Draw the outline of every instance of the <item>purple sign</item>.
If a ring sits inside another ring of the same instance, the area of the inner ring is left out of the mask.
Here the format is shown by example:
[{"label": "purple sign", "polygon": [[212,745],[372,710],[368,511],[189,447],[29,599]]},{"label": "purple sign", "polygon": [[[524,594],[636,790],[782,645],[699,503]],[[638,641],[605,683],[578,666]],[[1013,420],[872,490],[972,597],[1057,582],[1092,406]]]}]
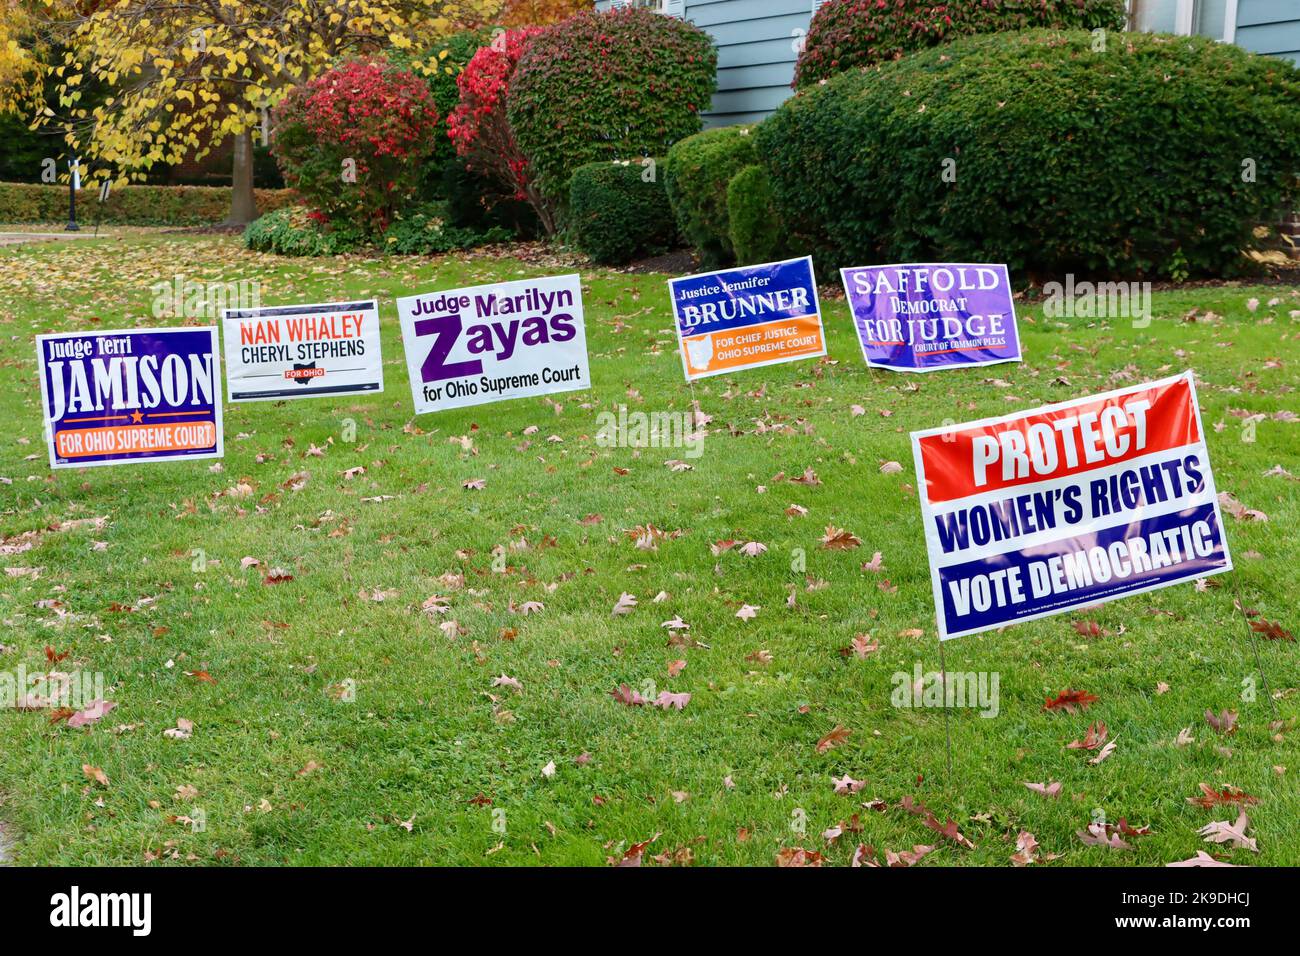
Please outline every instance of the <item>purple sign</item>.
[{"label": "purple sign", "polygon": [[841,269],[841,275],[867,365],[910,372],[1021,361],[1021,353],[1009,278],[1006,265],[982,264],[913,263]]},{"label": "purple sign", "polygon": [[137,329],[37,335],[38,362],[51,468],[99,466],[145,461],[222,457],[223,451],[219,360],[216,328]]}]

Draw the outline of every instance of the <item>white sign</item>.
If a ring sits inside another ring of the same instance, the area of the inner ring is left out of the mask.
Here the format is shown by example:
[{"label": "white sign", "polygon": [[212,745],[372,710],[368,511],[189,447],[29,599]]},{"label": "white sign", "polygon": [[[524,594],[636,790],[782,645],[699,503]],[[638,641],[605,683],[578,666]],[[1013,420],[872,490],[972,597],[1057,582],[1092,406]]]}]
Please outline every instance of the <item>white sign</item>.
[{"label": "white sign", "polygon": [[396,300],[414,404],[418,414],[512,399],[590,388],[580,275],[572,274],[425,293]]},{"label": "white sign", "polygon": [[229,401],[240,402],[380,392],[384,391],[377,301],[364,301],[223,310],[223,328]]}]

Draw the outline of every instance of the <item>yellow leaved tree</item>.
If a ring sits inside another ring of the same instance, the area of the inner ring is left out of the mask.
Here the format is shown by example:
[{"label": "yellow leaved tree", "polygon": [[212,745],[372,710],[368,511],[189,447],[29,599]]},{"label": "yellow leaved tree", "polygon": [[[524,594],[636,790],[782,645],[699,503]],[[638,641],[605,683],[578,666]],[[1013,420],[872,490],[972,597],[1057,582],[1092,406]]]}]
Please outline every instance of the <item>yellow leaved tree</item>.
[{"label": "yellow leaved tree", "polygon": [[37,48],[38,26],[32,3],[21,0],[0,0],[0,114],[12,113],[27,114],[38,104],[43,66]]},{"label": "yellow leaved tree", "polygon": [[[405,49],[490,18],[500,6],[500,0],[193,0],[81,0],[69,6],[64,0],[47,0],[44,24],[51,46],[63,49],[62,60],[48,65],[56,83],[59,110],[44,108],[41,122],[60,124],[71,149],[100,169],[113,168],[120,179],[141,180],[153,166],[202,158],[227,137],[234,137],[233,191],[229,222],[240,225],[257,217],[251,166],[254,131],[265,137],[270,110],[292,86],[319,73],[341,56],[376,51],[388,46]],[[83,90],[92,81],[108,91],[100,104],[82,105]]]}]

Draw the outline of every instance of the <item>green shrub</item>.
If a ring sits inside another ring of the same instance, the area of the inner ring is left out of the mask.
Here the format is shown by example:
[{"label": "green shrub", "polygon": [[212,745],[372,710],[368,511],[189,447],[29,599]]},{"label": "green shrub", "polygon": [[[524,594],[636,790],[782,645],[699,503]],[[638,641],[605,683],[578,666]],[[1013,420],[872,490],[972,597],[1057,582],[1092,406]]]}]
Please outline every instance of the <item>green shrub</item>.
[{"label": "green shrub", "polygon": [[319,215],[302,206],[291,206],[264,214],[245,228],[243,237],[246,247],[252,250],[288,256],[324,256],[356,251],[364,247],[367,241],[360,230],[329,230],[322,225]]},{"label": "green shrub", "polygon": [[[108,201],[100,204],[96,187],[83,188],[77,195],[78,221],[84,224],[102,223],[116,225],[191,226],[211,225],[223,222],[229,214],[231,191],[228,187],[126,185],[112,187]],[[0,223],[66,223],[68,216],[68,186],[63,184],[0,183]],[[259,190],[255,191],[259,210],[265,212],[278,209],[297,200],[292,190]]]},{"label": "green shrub", "polygon": [[1122,30],[1125,23],[1124,0],[966,0],[960,3],[919,0],[831,0],[819,9],[812,21],[796,66],[795,87],[808,86],[847,70],[878,64],[967,35],[1021,30],[1038,27]]},{"label": "green shrub", "polygon": [[643,165],[642,161],[602,161],[584,165],[575,170],[571,179],[569,226],[577,246],[597,263],[617,265],[645,255],[663,252],[673,244],[676,232],[674,220],[661,177],[654,175],[655,165]]},{"label": "green shrub", "polygon": [[457,158],[444,167],[445,186],[443,192],[446,197],[448,220],[451,225],[479,231],[504,228],[512,232],[517,238],[530,239],[540,234],[541,226],[534,211],[528,204],[503,190],[485,175],[469,168],[464,160]]},{"label": "green shrub", "polygon": [[726,193],[731,244],[734,249],[736,261],[742,265],[770,262],[782,258],[785,252],[784,233],[781,222],[775,210],[775,202],[767,172],[761,165],[755,164],[746,167],[734,176],[727,187]]},{"label": "green shrub", "polygon": [[407,215],[400,215],[388,228],[379,249],[387,253],[410,255],[434,255],[473,247],[491,242],[504,242],[515,238],[512,230],[498,226],[485,231],[451,225],[448,221],[446,204],[432,203],[419,207]]},{"label": "green shrub", "polygon": [[729,181],[743,168],[757,162],[751,126],[735,126],[708,130],[681,140],[669,150],[664,175],[664,184],[681,232],[686,241],[699,252],[704,265],[711,268],[734,262],[734,257],[728,224],[727,190]]},{"label": "green shrub", "polygon": [[289,207],[265,214],[245,228],[244,241],[248,249],[288,256],[311,257],[370,251],[406,255],[434,255],[514,238],[510,230],[499,228],[483,231],[452,226],[446,222],[446,204],[434,202],[417,207],[410,213],[398,215],[376,243],[354,225],[322,223],[322,216],[302,206]]},{"label": "green shrub", "polygon": [[632,7],[608,13],[582,12],[533,37],[510,79],[507,116],[523,153],[532,164],[543,192],[562,201],[568,194],[569,179],[574,169],[589,162],[637,156],[662,156],[671,144],[701,129],[700,113],[708,107],[715,80],[716,52],[709,36],[691,23]]},{"label": "green shrub", "polygon": [[[757,143],[786,229],[821,254],[822,267],[894,261],[1006,261],[1014,271],[1169,274],[1177,264],[1192,274],[1225,274],[1241,268],[1241,251],[1258,244],[1251,231],[1294,198],[1300,162],[1300,70],[1283,60],[1257,56],[1205,38],[1135,33],[1111,40],[1105,53],[1093,52],[1090,33],[1037,31],[970,37],[798,92],[759,127]],[[1243,183],[1243,161],[1252,159],[1256,181]]]}]

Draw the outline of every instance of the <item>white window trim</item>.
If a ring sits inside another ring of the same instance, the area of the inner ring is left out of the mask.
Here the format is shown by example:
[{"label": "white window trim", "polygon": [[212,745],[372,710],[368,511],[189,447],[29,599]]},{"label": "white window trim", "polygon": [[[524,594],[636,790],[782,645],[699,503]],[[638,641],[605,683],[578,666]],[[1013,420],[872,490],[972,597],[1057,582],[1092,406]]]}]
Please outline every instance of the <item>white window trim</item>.
[{"label": "white window trim", "polygon": [[[1176,0],[1175,33],[1181,35],[1192,35],[1196,0]],[[1226,0],[1225,4],[1223,36],[1216,38],[1226,43],[1235,43],[1235,37],[1239,0]],[[1141,0],[1127,0],[1126,6],[1131,20],[1135,4]]]}]

